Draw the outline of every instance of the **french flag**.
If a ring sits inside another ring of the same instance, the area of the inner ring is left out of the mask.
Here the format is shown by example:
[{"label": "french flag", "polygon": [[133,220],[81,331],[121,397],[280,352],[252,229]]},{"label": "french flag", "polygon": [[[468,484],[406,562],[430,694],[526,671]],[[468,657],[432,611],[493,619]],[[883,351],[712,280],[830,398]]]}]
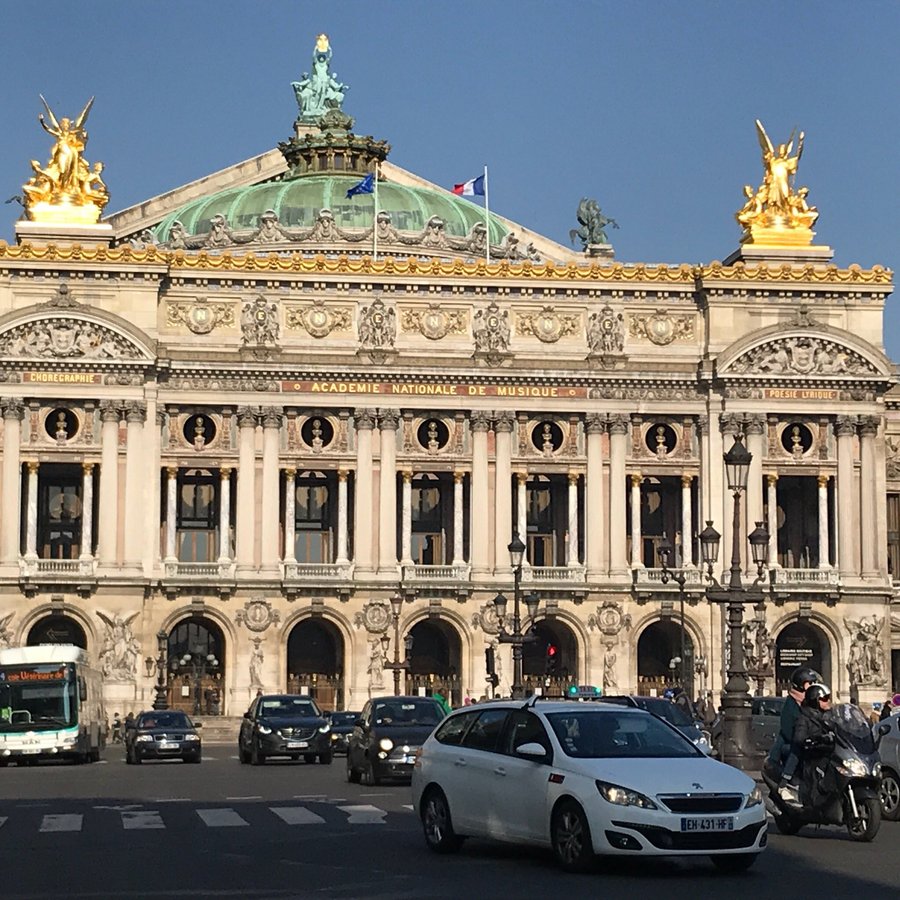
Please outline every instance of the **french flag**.
[{"label": "french flag", "polygon": [[452,189],[453,194],[464,196],[485,196],[485,176],[481,175],[476,178],[460,184],[455,184]]}]

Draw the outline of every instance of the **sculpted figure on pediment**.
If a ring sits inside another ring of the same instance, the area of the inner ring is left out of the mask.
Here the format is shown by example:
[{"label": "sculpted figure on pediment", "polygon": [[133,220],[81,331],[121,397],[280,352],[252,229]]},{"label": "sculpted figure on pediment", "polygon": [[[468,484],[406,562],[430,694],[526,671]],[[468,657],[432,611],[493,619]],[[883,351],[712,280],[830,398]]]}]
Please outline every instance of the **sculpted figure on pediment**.
[{"label": "sculpted figure on pediment", "polygon": [[142,358],[141,354],[133,344],[111,330],[91,322],[73,318],[53,318],[24,323],[0,335],[0,356],[27,357],[53,359],[125,359]]},{"label": "sculpted figure on pediment", "polygon": [[767,342],[743,354],[725,370],[737,374],[772,374],[823,375],[846,374],[851,375],[876,374],[878,370],[857,353],[836,341],[820,337],[800,335],[782,338]]}]

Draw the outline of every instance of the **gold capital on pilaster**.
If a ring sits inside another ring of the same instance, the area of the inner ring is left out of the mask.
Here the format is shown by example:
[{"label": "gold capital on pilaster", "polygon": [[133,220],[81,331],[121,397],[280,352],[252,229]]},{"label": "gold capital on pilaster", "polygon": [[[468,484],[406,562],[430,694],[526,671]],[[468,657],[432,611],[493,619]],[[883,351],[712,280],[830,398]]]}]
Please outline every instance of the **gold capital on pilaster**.
[{"label": "gold capital on pilaster", "polygon": [[630,478],[632,487],[636,487],[640,485],[643,479],[643,475],[639,472],[631,473]]},{"label": "gold capital on pilaster", "polygon": [[404,470],[401,472],[402,478],[404,483],[410,483],[412,479],[413,475],[412,470]]},{"label": "gold capital on pilaster", "polygon": [[222,480],[227,480],[230,476],[232,471],[231,467],[220,467],[220,476]]},{"label": "gold capital on pilaster", "polygon": [[349,474],[348,470],[344,469],[339,469],[337,473],[338,481],[341,482],[346,482]]},{"label": "gold capital on pilaster", "polygon": [[770,473],[766,475],[767,481],[768,486],[775,486],[777,483],[779,477],[778,474]]},{"label": "gold capital on pilaster", "polygon": [[40,464],[38,461],[27,461],[27,470],[29,475],[35,474],[39,471]]},{"label": "gold capital on pilaster", "polygon": [[294,480],[296,476],[296,468],[292,467],[288,467],[284,469],[284,473],[287,479]]},{"label": "gold capital on pilaster", "polygon": [[526,483],[528,478],[528,471],[517,471],[516,476],[517,480],[520,485]]},{"label": "gold capital on pilaster", "polygon": [[94,469],[95,463],[91,462],[83,462],[82,465],[83,473],[86,475],[91,475]]},{"label": "gold capital on pilaster", "polygon": [[580,474],[576,472],[567,472],[568,481],[570,485],[577,485],[578,481],[580,477]]},{"label": "gold capital on pilaster", "polygon": [[453,475],[455,485],[463,482],[466,473],[463,471],[454,471]]},{"label": "gold capital on pilaster", "polygon": [[691,487],[693,480],[693,476],[689,474],[683,474],[681,477],[681,483],[683,488],[687,488]]},{"label": "gold capital on pilaster", "polygon": [[176,466],[167,466],[166,469],[168,478],[172,479],[173,478],[177,477],[178,467]]},{"label": "gold capital on pilaster", "polygon": [[819,474],[817,479],[819,487],[827,487],[828,483],[830,479],[830,476],[826,474]]}]

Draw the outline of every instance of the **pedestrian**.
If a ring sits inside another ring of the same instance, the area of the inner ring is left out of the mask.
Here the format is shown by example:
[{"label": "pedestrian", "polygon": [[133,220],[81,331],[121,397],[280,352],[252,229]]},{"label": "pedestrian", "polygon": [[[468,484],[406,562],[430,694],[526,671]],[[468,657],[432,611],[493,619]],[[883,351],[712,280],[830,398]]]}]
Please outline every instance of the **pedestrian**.
[{"label": "pedestrian", "polygon": [[888,699],[882,706],[881,711],[879,715],[879,720],[882,721],[890,717],[892,713],[892,699]]},{"label": "pedestrian", "polygon": [[112,732],[112,743],[122,743],[123,739],[122,730],[122,721],[119,713],[115,712],[113,717]]}]

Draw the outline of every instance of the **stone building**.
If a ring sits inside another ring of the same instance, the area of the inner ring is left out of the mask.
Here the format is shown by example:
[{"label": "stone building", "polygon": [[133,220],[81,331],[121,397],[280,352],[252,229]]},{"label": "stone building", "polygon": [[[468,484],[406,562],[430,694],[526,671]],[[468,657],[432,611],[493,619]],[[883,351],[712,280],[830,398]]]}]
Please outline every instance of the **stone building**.
[{"label": "stone building", "polygon": [[[900,561],[900,394],[882,343],[883,306],[893,287],[889,270],[832,266],[830,249],[811,244],[811,213],[800,190],[807,242],[755,227],[752,191],[742,216],[746,240],[721,264],[657,266],[616,262],[596,214],[587,224],[578,253],[388,163],[386,142],[354,134],[326,65],[323,94],[295,84],[301,109],[292,137],[267,153],[98,221],[77,221],[51,184],[61,167],[31,179],[45,207],[30,206],[11,244],[0,243],[0,400],[3,415],[0,489],[0,645],[70,641],[86,646],[106,674],[108,703],[121,710],[149,705],[157,678],[158,634],[166,651],[169,701],[185,709],[239,716],[258,689],[308,691],[327,707],[359,708],[368,696],[394,687],[387,663],[413,637],[404,688],[462,699],[487,693],[484,650],[495,648],[501,692],[510,690],[509,645],[499,644],[495,594],[513,591],[508,545],[516,532],[527,543],[521,587],[541,600],[523,662],[528,689],[559,695],[569,684],[594,684],[609,692],[657,692],[683,680],[691,693],[722,688],[725,668],[723,609],[707,600],[698,534],[709,521],[723,534],[716,576],[730,565],[733,505],[722,457],[740,434],[753,456],[740,527],[743,538],[761,521],[770,533],[764,602],[747,609],[744,643],[754,688],[774,693],[799,661],[819,667],[839,696],[877,702],[899,687],[900,615],[890,610]],[[368,173],[378,173],[377,193],[345,194]],[[104,192],[85,167],[75,173],[85,191]],[[663,579],[661,548],[685,587]],[[742,539],[746,577],[756,576]]]}]

